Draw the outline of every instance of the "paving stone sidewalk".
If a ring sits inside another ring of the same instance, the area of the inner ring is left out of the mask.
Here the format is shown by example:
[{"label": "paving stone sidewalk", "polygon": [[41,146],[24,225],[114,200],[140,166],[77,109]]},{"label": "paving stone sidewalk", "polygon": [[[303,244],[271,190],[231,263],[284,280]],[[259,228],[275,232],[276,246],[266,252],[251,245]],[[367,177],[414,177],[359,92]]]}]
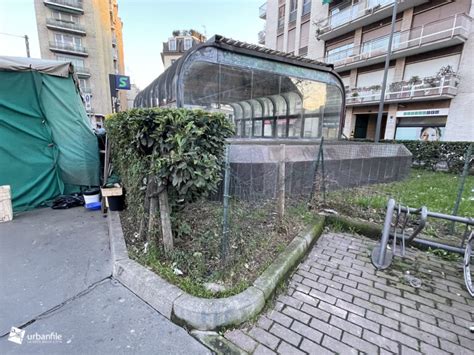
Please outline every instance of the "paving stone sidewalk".
[{"label": "paving stone sidewalk", "polygon": [[[370,262],[370,252],[377,243],[366,238],[342,233],[326,233],[318,241],[308,256],[300,265],[292,277],[287,291],[278,297],[273,308],[260,317],[254,325],[229,331],[224,336],[247,352],[255,354],[322,354],[331,353],[348,354],[361,352],[371,354],[397,353],[402,354],[424,353],[429,354],[474,354],[474,334],[470,333],[469,326],[474,325],[474,302],[465,289],[460,262],[446,261],[432,254],[414,249],[408,250],[406,259],[396,258],[391,268],[385,271],[376,271]],[[407,272],[423,281],[420,289],[412,288],[404,279]]]}]

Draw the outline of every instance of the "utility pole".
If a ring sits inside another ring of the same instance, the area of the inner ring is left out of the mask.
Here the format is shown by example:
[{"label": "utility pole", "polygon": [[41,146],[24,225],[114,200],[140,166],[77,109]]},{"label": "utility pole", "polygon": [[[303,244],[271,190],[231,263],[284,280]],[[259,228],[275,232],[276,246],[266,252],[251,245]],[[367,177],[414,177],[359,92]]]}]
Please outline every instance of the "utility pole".
[{"label": "utility pole", "polygon": [[26,49],[27,55],[27,57],[30,58],[30,54],[29,39],[27,35],[24,36]]},{"label": "utility pole", "polygon": [[392,16],[391,29],[390,33],[386,58],[382,85],[381,90],[381,95],[376,123],[375,142],[378,143],[380,139],[381,126],[382,120],[383,110],[385,99],[385,94],[386,90],[387,80],[389,65],[391,57],[392,49],[392,44],[395,27],[396,21],[397,12],[398,4],[398,0],[394,1]]},{"label": "utility pole", "polygon": [[4,35],[14,37],[23,38],[25,41],[26,51],[28,59],[30,57],[30,53],[29,40],[28,36],[26,35],[21,36],[19,35],[8,33],[0,32],[0,35]]}]

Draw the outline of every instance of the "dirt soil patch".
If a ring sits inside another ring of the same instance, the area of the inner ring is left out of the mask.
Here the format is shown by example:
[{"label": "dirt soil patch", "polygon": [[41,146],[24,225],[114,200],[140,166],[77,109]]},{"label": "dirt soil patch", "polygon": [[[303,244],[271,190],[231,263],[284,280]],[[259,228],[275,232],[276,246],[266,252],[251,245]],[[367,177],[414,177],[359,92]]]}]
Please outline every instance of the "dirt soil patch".
[{"label": "dirt soil patch", "polygon": [[[222,246],[223,232],[222,224],[223,208],[221,202],[203,200],[187,206],[173,216],[175,251],[166,257],[163,253],[160,242],[160,234],[156,233],[154,241],[148,245],[137,239],[138,223],[128,211],[121,212],[122,225],[130,256],[131,257],[190,294],[201,297],[226,297],[240,292],[247,288],[286,247],[294,237],[307,231],[319,218],[313,213],[308,211],[305,202],[288,201],[283,222],[278,220],[275,201],[255,202],[231,201],[229,213],[229,225],[227,258],[224,263]],[[213,287],[214,291],[208,290]]]}]

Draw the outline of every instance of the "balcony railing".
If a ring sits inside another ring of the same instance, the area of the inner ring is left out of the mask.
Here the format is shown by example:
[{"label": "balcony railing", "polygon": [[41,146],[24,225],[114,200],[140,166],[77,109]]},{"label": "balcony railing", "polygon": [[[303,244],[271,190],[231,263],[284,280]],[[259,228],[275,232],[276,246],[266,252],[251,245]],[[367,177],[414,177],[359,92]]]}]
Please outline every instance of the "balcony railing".
[{"label": "balcony railing", "polygon": [[326,25],[322,27],[322,31],[325,32],[330,31],[335,28],[342,25],[355,20],[359,18],[367,15],[374,11],[375,11],[382,7],[393,4],[395,0],[369,0],[366,2],[364,1],[345,8],[336,13],[334,13],[326,19],[327,23]]},{"label": "balcony railing", "polygon": [[258,36],[258,43],[261,44],[265,44],[265,31],[263,30],[261,31],[259,31]]},{"label": "balcony railing", "polygon": [[[387,89],[385,95],[385,101],[390,102],[410,101],[420,99],[424,100],[437,98],[452,97],[456,96],[459,83],[459,77],[454,74],[449,74],[444,76],[427,77],[415,82],[408,82],[404,81],[392,83]],[[350,90],[346,96],[346,105],[358,105],[379,102],[381,97],[381,88],[379,84],[368,88],[358,88]]]},{"label": "balcony railing", "polygon": [[290,23],[294,21],[296,21],[297,14],[297,10],[296,9],[292,11],[289,14],[289,21]]},{"label": "balcony railing", "polygon": [[266,19],[267,4],[266,2],[260,6],[259,9],[259,17],[262,19]]},{"label": "balcony railing", "polygon": [[52,18],[48,18],[47,21],[47,25],[50,26],[68,30],[72,32],[78,32],[85,33],[85,28],[83,25],[75,23]]},{"label": "balcony railing", "polygon": [[[394,33],[392,45],[392,53],[395,58],[397,53],[411,49],[418,49],[424,46],[458,37],[465,41],[469,35],[472,18],[464,14],[457,14],[453,16],[404,31]],[[344,50],[334,52],[320,59],[328,63],[332,63],[336,67],[342,67],[369,60],[369,59],[384,56],[387,52],[388,47],[389,35],[385,35],[360,44],[362,45],[347,48]]]},{"label": "balcony railing", "polygon": [[44,3],[47,4],[64,7],[73,10],[83,11],[83,0],[44,0]]},{"label": "balcony railing", "polygon": [[48,43],[51,50],[70,52],[73,52],[78,54],[85,55],[87,56],[87,52],[85,48],[86,47],[79,46],[71,43],[59,42],[55,42],[53,41]]}]

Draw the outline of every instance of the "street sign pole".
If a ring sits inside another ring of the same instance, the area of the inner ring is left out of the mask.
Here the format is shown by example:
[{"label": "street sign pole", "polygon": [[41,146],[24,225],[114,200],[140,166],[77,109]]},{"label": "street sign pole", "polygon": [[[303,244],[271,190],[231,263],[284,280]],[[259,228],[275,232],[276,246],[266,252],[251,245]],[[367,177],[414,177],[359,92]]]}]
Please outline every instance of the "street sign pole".
[{"label": "street sign pole", "polygon": [[375,141],[377,143],[379,142],[380,138],[381,127],[383,111],[387,81],[388,71],[391,57],[392,49],[392,44],[395,27],[396,21],[398,2],[398,0],[394,1],[392,16],[391,28],[388,45],[387,54],[385,61],[385,65],[382,85],[381,90],[381,94],[378,112],[376,124]]}]

